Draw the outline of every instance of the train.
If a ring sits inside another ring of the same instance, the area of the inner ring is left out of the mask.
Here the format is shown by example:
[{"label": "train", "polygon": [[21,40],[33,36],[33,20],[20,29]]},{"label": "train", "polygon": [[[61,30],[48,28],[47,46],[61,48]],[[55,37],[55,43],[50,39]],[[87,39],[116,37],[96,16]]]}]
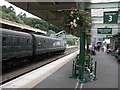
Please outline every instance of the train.
[{"label": "train", "polygon": [[30,60],[32,59],[33,61],[35,57],[39,56],[44,54],[45,55],[49,53],[64,53],[64,52],[66,48],[66,42],[63,40],[55,38],[51,38],[49,37],[36,34],[34,34],[23,32],[13,30],[5,29],[1,28],[0,31],[0,36],[2,40],[2,61],[3,65],[9,62],[12,62],[12,60],[16,60],[15,62],[21,58],[24,58]]}]

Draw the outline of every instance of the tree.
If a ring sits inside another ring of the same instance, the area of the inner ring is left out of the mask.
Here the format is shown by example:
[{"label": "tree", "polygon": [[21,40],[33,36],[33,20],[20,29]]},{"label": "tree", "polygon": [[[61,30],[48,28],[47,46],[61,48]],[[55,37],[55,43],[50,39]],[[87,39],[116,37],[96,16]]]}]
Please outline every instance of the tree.
[{"label": "tree", "polygon": [[50,34],[54,34],[56,33],[52,30],[48,30],[47,35],[48,36],[52,35]]},{"label": "tree", "polygon": [[15,14],[14,8],[11,6],[7,8],[5,5],[1,7],[3,12],[8,13],[6,14],[13,12]]},{"label": "tree", "polygon": [[59,32],[60,30],[55,26],[54,25],[47,22],[46,21],[34,18],[27,18],[27,16],[24,12],[23,14],[22,12],[17,15],[16,14],[14,8],[11,6],[7,8],[4,4],[4,6],[0,6],[0,18],[1,18],[11,21],[22,24],[28,25],[34,28],[40,29],[49,32],[47,31],[51,30],[55,32]]},{"label": "tree", "polygon": [[18,18],[19,16],[23,21],[23,19],[28,17],[27,16],[26,14],[21,12],[21,13],[18,14]]},{"label": "tree", "polygon": [[32,27],[36,28],[46,31],[50,30],[47,28],[49,27],[47,22],[45,22],[45,21],[34,18],[25,18],[24,20],[25,24],[26,24]]},{"label": "tree", "polygon": [[13,20],[12,16],[11,16],[8,14],[2,13],[2,19],[5,19],[11,21]]},{"label": "tree", "polygon": [[2,12],[1,18],[4,19],[18,23],[23,24],[24,24],[24,21],[22,20],[17,16],[16,15],[16,14],[13,7],[11,6],[7,8],[4,4],[4,6],[0,6],[1,14]]},{"label": "tree", "polygon": [[75,40],[71,39],[67,39],[66,41],[69,46],[75,45]]},{"label": "tree", "polygon": [[13,7],[11,6],[7,8],[11,11],[9,12],[14,12],[15,14],[15,11]]},{"label": "tree", "polygon": [[52,24],[48,23],[49,27],[49,30],[52,30],[57,33],[57,32],[61,31],[57,28],[59,27],[57,27]]}]

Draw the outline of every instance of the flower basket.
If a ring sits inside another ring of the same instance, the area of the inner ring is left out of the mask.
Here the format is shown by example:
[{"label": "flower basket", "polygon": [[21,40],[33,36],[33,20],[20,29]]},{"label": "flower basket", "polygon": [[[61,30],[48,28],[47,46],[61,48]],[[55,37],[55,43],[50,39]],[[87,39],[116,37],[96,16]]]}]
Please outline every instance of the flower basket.
[{"label": "flower basket", "polygon": [[64,26],[63,24],[64,28],[64,30],[69,34],[76,35],[74,36],[80,37],[80,30],[83,30],[86,34],[91,32],[92,21],[90,15],[90,13],[83,10],[80,11],[76,10],[73,9],[73,11],[72,9],[68,15],[66,15],[66,18],[65,16],[63,22]]}]

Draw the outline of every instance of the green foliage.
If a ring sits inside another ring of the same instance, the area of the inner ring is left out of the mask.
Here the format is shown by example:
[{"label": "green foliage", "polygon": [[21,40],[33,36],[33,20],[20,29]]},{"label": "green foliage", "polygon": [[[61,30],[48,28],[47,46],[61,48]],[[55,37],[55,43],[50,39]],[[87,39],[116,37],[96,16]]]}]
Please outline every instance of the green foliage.
[{"label": "green foliage", "polygon": [[23,19],[25,23],[25,24],[29,25],[29,26],[43,30],[48,31],[49,30],[48,27],[48,23],[42,20],[41,20],[34,18],[25,18]]},{"label": "green foliage", "polygon": [[19,23],[25,25],[23,24],[27,25],[31,26],[31,27],[46,31],[48,32],[49,30],[53,30],[55,32],[59,32],[60,30],[55,26],[43,20],[38,19],[34,18],[27,18],[26,14],[21,12],[20,15],[19,13],[17,17],[13,7],[11,6],[7,8],[4,4],[4,6],[0,6],[0,18],[8,20],[14,22]]},{"label": "green foliage", "polygon": [[11,6],[7,8],[4,4],[4,6],[0,6],[0,10],[6,13],[9,13],[13,12],[15,14],[14,8]]},{"label": "green foliage", "polygon": [[10,21],[12,21],[12,17],[10,15],[3,12],[2,15],[1,19],[2,18]]},{"label": "green foliage", "polygon": [[49,30],[52,30],[56,32],[60,32],[61,31],[57,28],[59,27],[57,27],[52,24],[48,23],[49,27],[48,26]]},{"label": "green foliage", "polygon": [[13,13],[12,12],[8,14],[12,17],[12,20],[9,21],[11,21],[22,24],[24,24],[24,21],[22,20]]},{"label": "green foliage", "polygon": [[24,21],[22,20],[18,17],[17,17],[13,7],[11,6],[7,8],[6,6],[0,6],[0,10],[1,12],[0,13],[2,13],[0,16],[0,18],[4,19],[15,22],[17,23],[24,24]]},{"label": "green foliage", "polygon": [[21,12],[21,13],[18,14],[18,16],[22,19],[27,18],[27,15],[26,14]]},{"label": "green foliage", "polygon": [[74,11],[72,10],[70,14],[66,15],[64,22],[64,30],[68,33],[69,33],[78,37],[80,37],[80,30],[84,30],[84,32],[89,33],[90,33],[91,30],[90,29],[92,25],[92,21],[90,15],[90,13],[83,10],[79,11],[75,10]]},{"label": "green foliage", "polygon": [[[55,26],[43,20],[38,19],[34,18],[22,18],[22,19],[25,23],[25,24],[30,26],[36,28],[46,31],[53,30],[54,32],[58,32],[58,28]],[[20,15],[19,14],[19,16],[20,16]]]},{"label": "green foliage", "polygon": [[49,35],[54,34],[56,33],[52,30],[50,30],[47,32],[47,36],[51,36]]},{"label": "green foliage", "polygon": [[75,40],[71,39],[67,39],[66,41],[69,46],[75,45]]}]

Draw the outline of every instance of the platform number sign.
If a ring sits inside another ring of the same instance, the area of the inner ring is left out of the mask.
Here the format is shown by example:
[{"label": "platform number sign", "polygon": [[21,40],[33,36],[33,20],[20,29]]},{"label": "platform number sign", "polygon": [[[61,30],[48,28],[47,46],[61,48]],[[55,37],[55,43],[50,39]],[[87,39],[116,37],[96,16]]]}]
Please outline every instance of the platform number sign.
[{"label": "platform number sign", "polygon": [[108,23],[112,24],[116,24],[118,20],[118,11],[112,11],[108,12],[104,12],[104,23],[106,24],[110,24]]}]

